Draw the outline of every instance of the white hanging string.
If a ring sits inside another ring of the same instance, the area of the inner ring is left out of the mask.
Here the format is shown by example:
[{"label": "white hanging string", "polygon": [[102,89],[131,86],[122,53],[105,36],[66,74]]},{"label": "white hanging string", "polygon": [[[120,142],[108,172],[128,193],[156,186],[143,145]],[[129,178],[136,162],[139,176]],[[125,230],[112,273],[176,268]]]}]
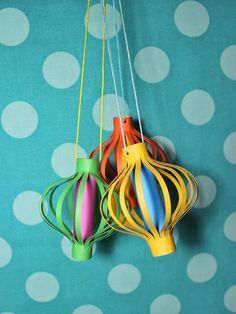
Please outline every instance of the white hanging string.
[{"label": "white hanging string", "polygon": [[128,42],[126,30],[123,13],[121,2],[122,1],[118,0],[119,4],[120,11],[122,24],[126,48],[127,52],[129,67],[131,79],[133,92],[134,94],[136,108],[138,119],[141,136],[142,142],[144,142],[144,140],[142,126],[140,114],[139,105],[138,100],[137,93],[134,80],[134,76],[132,66],[130,54]]},{"label": "white hanging string", "polygon": [[[122,137],[123,142],[125,151],[127,154],[127,149],[124,132],[123,124],[122,119],[120,102],[117,89],[117,84],[115,74],[113,61],[111,52],[110,37],[109,31],[107,25],[107,17],[104,13],[103,16],[106,32],[106,37],[107,47],[110,64],[112,76],[113,83],[114,87],[116,102],[117,107],[118,111],[120,124]],[[102,12],[104,12],[104,5],[103,0],[100,0],[101,5],[102,9]]]}]

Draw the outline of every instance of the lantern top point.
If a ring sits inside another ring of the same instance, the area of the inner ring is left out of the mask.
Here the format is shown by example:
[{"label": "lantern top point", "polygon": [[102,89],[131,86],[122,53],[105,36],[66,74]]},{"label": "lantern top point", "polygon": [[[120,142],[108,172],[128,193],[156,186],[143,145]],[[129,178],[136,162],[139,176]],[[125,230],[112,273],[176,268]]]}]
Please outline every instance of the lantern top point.
[{"label": "lantern top point", "polygon": [[119,127],[120,129],[120,119],[123,121],[122,122],[124,128],[129,127],[133,127],[133,118],[130,116],[122,116],[121,119],[120,117],[114,117],[113,120],[114,128]]},{"label": "lantern top point", "polygon": [[148,151],[145,143],[141,142],[143,143],[139,143],[133,144],[127,147],[127,153],[123,150],[124,155],[125,155],[127,160],[134,161],[132,160],[140,159],[140,156],[147,155],[148,155]]},{"label": "lantern top point", "polygon": [[98,160],[94,159],[86,158],[77,158],[76,165],[76,170],[78,171],[82,169],[84,173],[85,172],[88,172],[96,174],[99,174],[98,165]]}]

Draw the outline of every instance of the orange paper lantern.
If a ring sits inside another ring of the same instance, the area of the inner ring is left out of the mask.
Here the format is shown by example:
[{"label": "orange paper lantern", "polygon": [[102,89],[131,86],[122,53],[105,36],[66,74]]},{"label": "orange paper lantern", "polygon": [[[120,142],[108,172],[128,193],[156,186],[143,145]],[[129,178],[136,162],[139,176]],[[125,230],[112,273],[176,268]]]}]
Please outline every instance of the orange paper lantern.
[{"label": "orange paper lantern", "polygon": [[[101,176],[105,182],[110,183],[122,170],[122,153],[124,146],[121,129],[119,117],[114,117],[113,120],[114,125],[114,129],[112,134],[108,140],[104,142],[102,146],[103,152],[103,158],[100,165],[100,172]],[[143,140],[140,132],[136,129],[133,123],[133,120],[131,116],[122,117],[122,125],[124,133],[125,141],[127,146],[139,143]],[[146,136],[144,136],[144,142],[148,145],[149,152],[152,157],[153,158],[163,162],[168,162],[168,158],[166,154],[162,148],[154,141]],[[130,191],[129,200],[134,208],[137,206],[137,201],[132,187],[130,187]],[[94,158],[99,152],[100,147],[98,147],[90,154],[90,158]]]},{"label": "orange paper lantern", "polygon": [[[100,172],[103,179],[108,183],[109,183],[121,172],[122,168],[122,151],[124,147],[121,130],[119,117],[114,117],[113,120],[114,125],[114,129],[109,139],[104,142],[102,146],[103,150],[103,158],[101,162],[100,168]],[[126,117],[122,117],[122,123],[126,144],[127,146],[141,142],[141,135],[139,131],[135,127],[131,115]],[[154,141],[146,136],[144,136],[144,142],[147,144],[150,155],[156,160],[164,162],[168,162],[168,158],[166,154],[159,144]],[[94,158],[99,152],[99,147],[98,147],[90,153],[90,158]]]}]

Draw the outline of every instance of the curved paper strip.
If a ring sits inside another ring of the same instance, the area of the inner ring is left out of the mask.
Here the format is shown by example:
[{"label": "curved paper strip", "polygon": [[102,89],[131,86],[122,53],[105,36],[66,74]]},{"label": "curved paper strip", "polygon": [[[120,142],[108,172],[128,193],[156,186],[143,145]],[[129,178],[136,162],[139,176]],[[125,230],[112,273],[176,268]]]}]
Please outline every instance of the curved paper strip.
[{"label": "curved paper strip", "polygon": [[[92,258],[92,247],[95,242],[103,239],[111,235],[114,231],[104,220],[101,215],[99,209],[99,204],[102,197],[105,192],[107,185],[100,176],[98,169],[98,161],[90,159],[77,159],[76,171],[74,175],[68,178],[59,180],[48,187],[43,194],[41,202],[41,214],[43,218],[49,226],[60,232],[68,238],[72,243],[72,255],[75,259],[82,260],[86,260]],[[46,200],[49,199],[49,208],[47,212],[46,208]]]},{"label": "curved paper strip", "polygon": [[[84,241],[88,239],[93,233],[95,209],[96,197],[96,182],[92,176],[89,176],[86,182],[86,184],[84,190],[82,203],[81,214],[81,230],[82,240]],[[76,212],[77,200],[79,187],[81,182],[77,182],[76,187],[75,208],[75,214]]]},{"label": "curved paper strip", "polygon": [[[147,204],[147,208],[150,216],[153,223],[156,227],[159,232],[162,228],[164,223],[165,218],[165,214],[164,210],[163,203],[157,183],[154,176],[153,175],[149,169],[143,165],[141,168],[141,182],[142,188],[144,195],[145,203]],[[131,173],[131,178],[132,184],[134,188],[135,193],[138,200],[139,202],[138,195],[135,180],[134,173]],[[144,223],[147,230],[149,230],[148,226],[144,218]]]},{"label": "curved paper strip", "polygon": [[[124,166],[122,172],[109,185],[106,192],[103,196],[100,209],[104,218],[110,226],[118,231],[139,236],[145,239],[151,250],[153,256],[159,256],[169,254],[175,251],[176,247],[173,238],[173,229],[175,225],[189,210],[193,206],[197,199],[198,193],[198,189],[196,180],[190,172],[182,167],[153,160],[150,155],[144,143],[139,143],[127,147],[128,154],[123,153],[123,160]],[[130,203],[125,200],[129,197],[130,190],[129,185],[133,185],[135,193],[137,197],[139,208],[138,210],[131,207]],[[114,191],[119,191],[120,207],[113,195]],[[172,194],[174,188],[177,198],[175,203]]]},{"label": "curved paper strip", "polygon": [[[121,132],[120,121],[119,117],[113,118],[114,128],[113,132],[111,136],[108,140],[104,142],[102,146],[103,150],[103,160],[101,161],[100,170],[101,175],[105,182],[110,183],[122,170],[122,160],[123,148],[124,146]],[[141,134],[134,126],[132,117],[128,116],[126,117],[122,117],[122,125],[124,130],[124,134],[127,146],[142,142],[141,141]],[[144,136],[144,141],[149,147],[149,152],[153,158],[163,162],[168,162],[168,158],[163,149],[157,143],[146,136]],[[132,188],[129,194],[129,200],[131,203],[132,207],[136,207],[137,203],[134,193]],[[90,154],[90,158],[94,158],[99,152],[99,146]]]}]

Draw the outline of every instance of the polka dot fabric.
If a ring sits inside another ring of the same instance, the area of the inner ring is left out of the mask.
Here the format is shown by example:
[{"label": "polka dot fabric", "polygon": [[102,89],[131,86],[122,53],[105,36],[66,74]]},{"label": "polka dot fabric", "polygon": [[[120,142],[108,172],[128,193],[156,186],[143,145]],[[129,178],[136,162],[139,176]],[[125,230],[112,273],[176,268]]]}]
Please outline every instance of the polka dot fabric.
[{"label": "polka dot fabric", "polygon": [[[235,202],[236,150],[236,55],[235,16],[236,4],[234,0],[223,1],[218,7],[213,0],[199,1],[141,1],[122,1],[129,39],[131,56],[145,132],[166,149],[172,161],[185,166],[196,175],[200,189],[199,199],[192,211],[179,225],[174,234],[178,249],[174,254],[156,259],[152,257],[144,241],[131,236],[117,235],[95,246],[92,259],[85,263],[76,262],[70,255],[71,246],[67,239],[50,229],[42,220],[38,212],[41,193],[49,183],[72,174],[75,166],[73,158],[79,85],[81,69],[86,0],[34,1],[1,0],[0,5],[0,122],[0,158],[1,162],[0,181],[1,200],[0,221],[0,314],[8,314],[163,314],[236,313],[236,207]],[[84,98],[79,146],[79,157],[86,157],[99,141],[99,109],[101,66],[102,13],[98,1],[92,0],[88,42],[88,62],[86,66]],[[104,115],[104,139],[108,137],[112,129],[112,116],[117,114],[109,64],[106,59],[106,77]],[[128,74],[123,44],[121,44],[125,93],[124,99],[120,97],[123,112],[136,117],[133,96]],[[115,43],[115,34],[122,31],[119,9],[113,12],[112,2],[108,0],[107,15],[111,44]],[[112,20],[115,13],[117,17],[117,28]]]}]

